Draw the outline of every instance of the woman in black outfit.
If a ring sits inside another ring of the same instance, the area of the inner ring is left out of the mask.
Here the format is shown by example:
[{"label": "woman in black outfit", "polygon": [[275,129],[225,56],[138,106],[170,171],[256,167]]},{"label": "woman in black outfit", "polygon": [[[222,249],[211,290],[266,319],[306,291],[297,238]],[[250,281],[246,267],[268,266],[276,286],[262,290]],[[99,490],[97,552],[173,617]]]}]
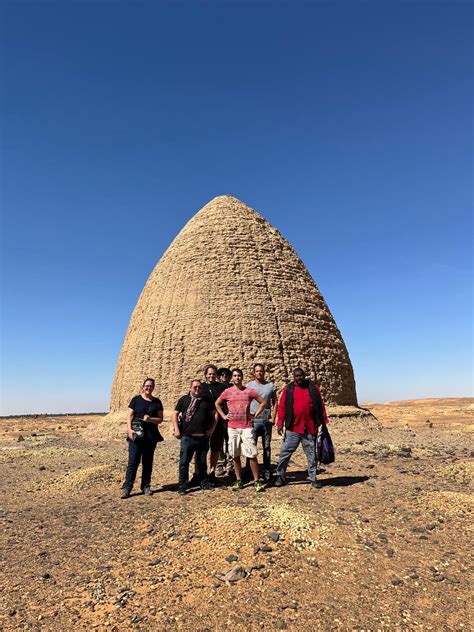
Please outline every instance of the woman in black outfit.
[{"label": "woman in black outfit", "polygon": [[[154,453],[157,442],[164,440],[158,429],[158,425],[163,421],[163,407],[160,399],[152,396],[155,385],[154,379],[148,378],[144,381],[141,394],[133,397],[129,405],[129,412],[127,422],[127,437],[129,453],[128,463],[125,480],[122,489],[121,498],[128,498],[131,493],[140,461],[142,462],[141,491],[147,495],[152,495],[151,486],[151,478]],[[143,437],[137,436],[132,427],[133,421],[141,423],[143,430]]]}]

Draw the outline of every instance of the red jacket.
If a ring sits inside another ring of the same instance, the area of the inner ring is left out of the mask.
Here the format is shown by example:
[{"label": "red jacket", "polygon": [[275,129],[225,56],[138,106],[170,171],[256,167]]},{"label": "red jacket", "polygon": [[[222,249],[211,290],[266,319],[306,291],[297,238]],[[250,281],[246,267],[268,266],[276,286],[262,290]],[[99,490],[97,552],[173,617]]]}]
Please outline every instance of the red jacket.
[{"label": "red jacket", "polygon": [[[295,382],[294,389],[294,401],[293,406],[294,418],[294,422],[293,426],[290,430],[299,434],[309,433],[314,435],[317,431],[313,417],[313,404],[309,393],[308,388],[301,388]],[[286,399],[287,387],[285,387],[279,401],[277,427],[283,427],[286,409]],[[321,401],[323,413],[323,423],[327,425],[329,422],[324,402],[321,396]],[[319,392],[320,396],[321,395],[319,387],[315,386]]]}]

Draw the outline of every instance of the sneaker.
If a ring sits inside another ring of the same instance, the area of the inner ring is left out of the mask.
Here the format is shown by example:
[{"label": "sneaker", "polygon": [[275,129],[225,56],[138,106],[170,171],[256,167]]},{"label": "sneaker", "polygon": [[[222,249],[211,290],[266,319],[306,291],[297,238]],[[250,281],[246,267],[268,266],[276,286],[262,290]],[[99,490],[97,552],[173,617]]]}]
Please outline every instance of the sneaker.
[{"label": "sneaker", "polygon": [[238,479],[238,480],[235,481],[231,488],[233,491],[242,489],[243,485],[242,481]]},{"label": "sneaker", "polygon": [[313,481],[312,483],[311,481],[311,487],[317,489],[321,489],[323,486],[321,482],[317,481]]},{"label": "sneaker", "polygon": [[277,476],[275,480],[275,487],[282,487],[282,486],[286,485],[286,480],[281,476]]},{"label": "sneaker", "polygon": [[207,480],[205,480],[201,482],[200,486],[202,490],[210,490],[214,489],[214,485],[209,481]]},{"label": "sneaker", "polygon": [[145,486],[142,491],[144,495],[151,496],[153,495],[153,493],[150,486]]},{"label": "sneaker", "polygon": [[272,473],[268,471],[264,471],[263,474],[263,480],[267,483],[271,482],[273,478]]},{"label": "sneaker", "polygon": [[121,499],[125,499],[129,498],[131,494],[131,490],[126,488],[123,488],[121,491],[120,497]]},{"label": "sneaker", "polygon": [[260,492],[264,490],[265,488],[265,486],[263,482],[259,480],[256,480],[254,484],[255,490],[256,492]]},{"label": "sneaker", "polygon": [[216,465],[215,476],[220,477],[224,476],[225,474],[225,469],[223,465],[221,464]]},{"label": "sneaker", "polygon": [[179,495],[183,495],[186,494],[186,485],[179,485],[178,488],[178,493]]}]

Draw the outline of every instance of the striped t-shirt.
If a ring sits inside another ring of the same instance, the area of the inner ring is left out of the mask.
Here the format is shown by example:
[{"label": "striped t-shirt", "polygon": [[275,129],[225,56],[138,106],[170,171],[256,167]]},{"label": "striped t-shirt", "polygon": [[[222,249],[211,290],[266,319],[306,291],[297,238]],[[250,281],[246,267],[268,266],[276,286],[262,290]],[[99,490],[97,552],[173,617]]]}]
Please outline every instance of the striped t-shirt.
[{"label": "striped t-shirt", "polygon": [[242,390],[234,386],[227,389],[220,395],[220,400],[227,403],[229,414],[228,426],[232,428],[252,428],[252,422],[250,414],[250,403],[259,396],[255,390],[245,387]]}]

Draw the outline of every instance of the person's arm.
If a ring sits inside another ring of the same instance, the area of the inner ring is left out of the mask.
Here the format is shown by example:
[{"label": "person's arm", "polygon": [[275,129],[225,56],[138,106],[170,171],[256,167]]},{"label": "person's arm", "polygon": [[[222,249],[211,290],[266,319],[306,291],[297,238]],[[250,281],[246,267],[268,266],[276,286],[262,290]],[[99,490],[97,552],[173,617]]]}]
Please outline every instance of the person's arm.
[{"label": "person's arm", "polygon": [[134,439],[133,438],[132,421],[136,412],[133,409],[129,407],[128,409],[127,424],[127,435],[130,440]]},{"label": "person's arm", "polygon": [[272,394],[271,399],[272,409],[270,422],[271,424],[275,424],[276,420],[278,401],[276,389],[275,389]]},{"label": "person's arm", "polygon": [[266,402],[261,396],[256,393],[255,394],[254,399],[260,404],[259,408],[256,411],[254,417],[258,418],[263,412],[265,410],[266,406]]},{"label": "person's arm", "polygon": [[206,436],[211,437],[216,427],[219,416],[217,412],[218,411],[214,409],[211,414],[212,416],[212,421],[211,425],[209,429],[206,433]]},{"label": "person's arm", "polygon": [[173,431],[173,435],[178,439],[180,439],[181,435],[178,423],[179,411],[175,410],[172,414]]},{"label": "person's arm", "polygon": [[328,425],[330,422],[329,418],[328,418],[326,409],[324,401],[320,390],[318,386],[316,386],[319,392],[321,400],[323,416],[323,423],[324,425]]},{"label": "person's arm", "polygon": [[278,409],[278,419],[276,424],[279,435],[283,433],[283,429],[284,421],[286,410],[286,388],[284,388],[279,402]]},{"label": "person's arm", "polygon": [[221,404],[226,400],[224,400],[220,397],[216,400],[215,405],[218,415],[225,420],[229,420],[229,414],[225,414],[223,410]]},{"label": "person's arm", "polygon": [[151,417],[148,415],[144,415],[143,420],[149,423],[152,423],[158,426],[160,424],[163,422],[163,411],[159,411],[156,416],[157,417]]},{"label": "person's arm", "polygon": [[145,415],[143,416],[143,420],[146,422],[151,423],[158,426],[159,424],[163,422],[163,408],[160,400],[155,400],[155,409],[158,408],[156,412],[155,416]]}]

